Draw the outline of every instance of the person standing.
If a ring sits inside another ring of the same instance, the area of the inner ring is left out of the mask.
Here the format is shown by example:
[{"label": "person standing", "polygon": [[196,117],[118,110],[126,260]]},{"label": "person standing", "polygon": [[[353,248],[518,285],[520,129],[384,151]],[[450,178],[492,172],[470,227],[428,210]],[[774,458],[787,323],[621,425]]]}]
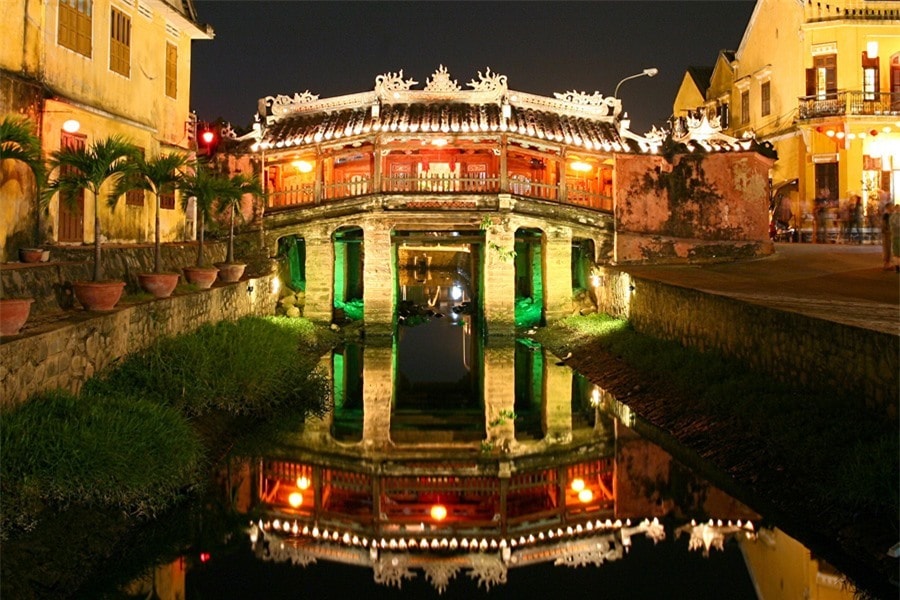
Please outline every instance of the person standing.
[{"label": "person standing", "polygon": [[862,240],[861,224],[862,218],[862,198],[857,194],[851,194],[850,199],[850,227],[849,234],[850,240],[853,240],[853,234],[854,228],[856,233],[856,243],[861,244]]},{"label": "person standing", "polygon": [[879,191],[881,223],[883,270],[890,270],[893,268],[891,259],[893,242],[892,238],[891,219],[892,215],[895,211],[895,207],[888,193],[884,191]]}]

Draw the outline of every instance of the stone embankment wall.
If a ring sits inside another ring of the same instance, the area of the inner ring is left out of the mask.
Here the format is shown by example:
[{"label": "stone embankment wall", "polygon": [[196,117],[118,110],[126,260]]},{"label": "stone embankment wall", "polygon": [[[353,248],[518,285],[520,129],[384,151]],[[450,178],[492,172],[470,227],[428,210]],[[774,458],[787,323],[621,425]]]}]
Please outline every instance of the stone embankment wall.
[{"label": "stone embankment wall", "polygon": [[[146,296],[131,298],[126,295],[139,292],[136,273],[152,271],[153,245],[103,248],[104,276],[127,280],[126,294],[115,310],[109,313],[89,313],[80,308],[71,293],[71,281],[91,277],[92,247],[51,247],[51,262],[32,265],[4,264],[0,272],[3,297],[31,297],[35,299],[29,320],[19,336],[4,339],[0,347],[0,407],[7,408],[23,401],[32,393],[56,388],[77,391],[86,379],[129,353],[143,349],[159,337],[191,331],[203,324],[236,319],[246,315],[272,315],[278,298],[272,291],[271,265],[260,259],[248,265],[247,277],[235,284],[218,284],[209,290],[178,289],[170,299],[152,300]],[[162,254],[163,270],[176,272],[196,262],[196,243],[164,244]],[[221,261],[225,255],[224,243],[208,243],[203,250],[208,263]]]},{"label": "stone embankment wall", "polygon": [[638,332],[658,338],[675,341],[687,347],[703,351],[713,350],[737,359],[756,371],[770,374],[779,381],[796,383],[828,393],[834,390],[859,398],[869,408],[897,419],[900,384],[900,337],[749,303],[735,299],[635,277],[620,269],[604,269],[603,285],[597,288],[599,310],[616,317],[627,318]]},{"label": "stone embankment wall", "polygon": [[236,319],[248,315],[273,315],[277,295],[272,290],[272,274],[164,299],[152,300],[116,309],[108,314],[73,311],[70,317],[0,344],[0,407],[6,409],[24,401],[29,395],[40,391],[60,388],[76,392],[87,379],[127,354],[141,350],[159,338],[191,331],[204,324]]}]

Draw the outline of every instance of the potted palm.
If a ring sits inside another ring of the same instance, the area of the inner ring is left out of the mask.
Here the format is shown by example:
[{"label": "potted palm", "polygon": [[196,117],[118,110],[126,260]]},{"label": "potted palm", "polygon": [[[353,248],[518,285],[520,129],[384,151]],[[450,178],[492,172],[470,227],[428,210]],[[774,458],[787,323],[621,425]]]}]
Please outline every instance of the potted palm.
[{"label": "potted palm", "polygon": [[115,193],[116,199],[133,188],[148,191],[155,197],[155,224],[153,270],[151,273],[138,273],[138,279],[142,288],[157,298],[165,298],[170,296],[177,285],[180,274],[172,272],[162,272],[161,265],[160,194],[173,191],[177,186],[181,178],[180,171],[187,163],[187,157],[176,153],[163,154],[147,160],[140,153],[129,164],[125,175],[120,178]]},{"label": "potted palm", "polygon": [[218,268],[207,265],[204,254],[204,245],[205,223],[210,218],[214,205],[219,197],[228,196],[234,193],[230,180],[224,175],[215,170],[209,165],[197,161],[192,170],[182,176],[178,186],[181,192],[181,201],[183,209],[187,210],[188,202],[193,198],[195,202],[198,234],[198,247],[197,260],[194,266],[184,268],[185,277],[191,283],[201,288],[210,288],[218,275]]},{"label": "potted palm", "polygon": [[[124,138],[116,135],[95,142],[83,148],[64,148],[54,152],[50,162],[50,172],[57,171],[57,177],[49,182],[44,197],[48,202],[57,191],[62,201],[66,201],[85,189],[93,195],[94,221],[94,257],[91,281],[74,281],[73,286],[75,297],[88,310],[103,311],[112,310],[120,299],[125,286],[125,281],[104,280],[101,259],[101,240],[100,207],[101,189],[108,183],[114,186],[129,168],[129,164],[139,153],[138,149]],[[108,197],[111,205],[118,197],[113,190]]]},{"label": "potted palm", "polygon": [[239,280],[246,268],[246,264],[235,262],[234,257],[234,244],[235,212],[242,217],[240,210],[243,196],[248,193],[257,196],[263,195],[260,182],[256,176],[238,173],[229,178],[230,188],[229,193],[218,196],[217,209],[219,214],[228,212],[229,233],[226,257],[225,262],[215,264],[219,269],[219,278],[224,282],[235,282]]},{"label": "potted palm", "polygon": [[[26,119],[7,116],[0,123],[0,158],[19,162],[32,172],[35,180],[36,195],[39,194],[44,172],[40,140],[33,132],[33,128]],[[34,298],[0,298],[0,336],[17,335],[27,321]],[[19,253],[22,260],[27,258],[29,262],[41,260],[43,252],[40,248],[20,248]]]},{"label": "potted palm", "polygon": [[[21,117],[6,116],[0,123],[0,146],[3,160],[13,160],[25,166],[33,175],[35,182],[35,197],[39,198],[41,188],[45,173],[40,140],[33,130],[34,129],[27,118]],[[19,247],[19,257],[22,262],[37,262],[43,260],[47,252],[39,247]],[[40,212],[39,203],[36,202],[35,242],[39,240],[40,234]]]}]

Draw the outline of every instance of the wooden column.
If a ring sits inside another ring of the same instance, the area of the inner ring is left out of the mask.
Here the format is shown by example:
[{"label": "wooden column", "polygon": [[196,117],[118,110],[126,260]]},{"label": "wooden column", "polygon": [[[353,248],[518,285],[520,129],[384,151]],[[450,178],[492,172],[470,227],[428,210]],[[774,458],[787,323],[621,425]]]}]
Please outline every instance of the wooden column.
[{"label": "wooden column", "polygon": [[499,168],[500,184],[500,193],[509,193],[508,161],[507,159],[508,149],[508,141],[507,136],[503,135],[500,140],[500,164]]}]

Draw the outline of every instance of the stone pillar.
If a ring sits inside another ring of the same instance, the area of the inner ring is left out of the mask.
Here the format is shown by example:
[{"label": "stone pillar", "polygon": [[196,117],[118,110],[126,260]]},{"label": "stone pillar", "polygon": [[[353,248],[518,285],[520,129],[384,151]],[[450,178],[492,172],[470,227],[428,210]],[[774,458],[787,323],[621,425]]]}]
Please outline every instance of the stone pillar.
[{"label": "stone pillar", "polygon": [[484,268],[483,277],[483,307],[487,325],[487,335],[515,335],[515,261],[513,257],[514,245],[514,232],[508,224],[497,224],[485,230]]},{"label": "stone pillar", "polygon": [[498,347],[484,346],[484,409],[486,429],[486,441],[494,446],[495,450],[509,450],[515,441],[514,419],[510,417],[514,413],[515,403],[515,347],[509,344],[504,344]]},{"label": "stone pillar", "polygon": [[545,437],[548,441],[558,443],[566,443],[572,440],[572,385],[573,373],[570,368],[556,365],[552,360],[545,360],[544,380],[545,384],[542,423]]},{"label": "stone pillar", "polygon": [[317,228],[303,233],[307,251],[306,270],[306,290],[304,316],[312,321],[320,323],[331,323],[333,311],[333,284],[334,252],[330,232],[325,228]]},{"label": "stone pillar", "polygon": [[[331,407],[320,416],[313,415],[307,416],[304,426],[304,435],[310,435],[318,440],[330,439],[332,426],[334,417],[334,407],[332,403]],[[332,390],[334,374],[332,353],[328,352],[319,359],[318,368],[332,383]]]},{"label": "stone pillar", "polygon": [[368,448],[384,448],[390,444],[390,430],[393,388],[392,348],[366,345],[364,349],[363,362],[363,445]]},{"label": "stone pillar", "polygon": [[383,335],[391,335],[393,328],[394,296],[395,273],[389,224],[379,220],[375,220],[366,224],[364,235],[364,321],[366,334]]},{"label": "stone pillar", "polygon": [[572,278],[571,274],[572,234],[568,228],[550,228],[544,235],[544,271],[545,285],[544,289],[545,315],[548,323],[559,320],[571,314],[572,308]]}]

